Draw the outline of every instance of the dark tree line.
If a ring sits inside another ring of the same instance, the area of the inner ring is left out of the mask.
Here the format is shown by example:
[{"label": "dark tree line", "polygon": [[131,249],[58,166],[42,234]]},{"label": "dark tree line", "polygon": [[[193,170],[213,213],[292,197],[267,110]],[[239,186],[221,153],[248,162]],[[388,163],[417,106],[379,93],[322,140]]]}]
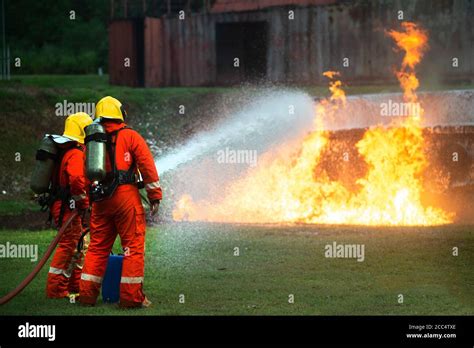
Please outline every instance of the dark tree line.
[{"label": "dark tree line", "polygon": [[[182,9],[189,12],[207,12],[216,0],[0,0],[4,2],[6,31],[6,46],[10,47],[10,52],[12,72],[24,74],[59,73],[65,74],[72,73],[96,73],[99,67],[107,72],[108,56],[108,44],[107,27],[110,20],[115,19],[149,16],[155,17],[172,16]],[[21,58],[21,69],[12,69],[13,60],[17,57]],[[2,41],[0,37],[0,46]]]},{"label": "dark tree line", "polygon": [[5,22],[6,44],[10,49],[10,55],[13,60],[16,56],[21,58],[21,69],[15,69],[15,73],[96,73],[99,66],[107,71],[107,25],[110,14],[110,0],[3,0],[5,9]]}]

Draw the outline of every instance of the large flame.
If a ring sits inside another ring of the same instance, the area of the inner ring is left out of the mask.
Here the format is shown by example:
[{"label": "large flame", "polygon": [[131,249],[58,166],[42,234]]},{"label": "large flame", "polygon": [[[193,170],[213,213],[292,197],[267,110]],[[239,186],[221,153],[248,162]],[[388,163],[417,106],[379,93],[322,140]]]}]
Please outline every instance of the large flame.
[{"label": "large flame", "polygon": [[[261,223],[276,223],[287,222],[376,225],[434,225],[448,223],[452,220],[449,214],[437,208],[423,206],[421,202],[422,184],[421,174],[427,164],[423,149],[424,141],[420,122],[421,114],[412,115],[396,126],[370,128],[356,145],[357,151],[367,164],[366,174],[356,180],[357,189],[349,189],[342,183],[331,179],[320,162],[323,149],[331,145],[328,133],[322,127],[324,121],[332,118],[345,104],[346,100],[338,72],[329,71],[322,74],[330,79],[331,96],[316,105],[315,130],[305,137],[296,153],[292,153],[286,143],[260,156],[257,168],[252,168],[223,192],[221,196],[196,202],[188,194],[181,197],[173,213],[174,220]],[[402,33],[393,30],[387,33],[405,53],[401,68],[396,74],[403,90],[405,102],[417,103],[416,90],[419,84],[415,74],[415,66],[420,62],[427,45],[427,33],[412,23],[402,23]]]},{"label": "large flame", "polygon": [[[402,22],[402,27],[405,31],[401,32],[392,30],[385,33],[395,40],[397,47],[405,52],[400,71],[395,72],[396,75],[404,92],[404,97],[407,102],[417,103],[418,99],[415,93],[416,90],[419,86],[419,81],[415,74],[415,67],[421,60],[428,47],[428,34],[414,23],[410,22]],[[411,115],[417,118],[421,117],[421,115]]]}]

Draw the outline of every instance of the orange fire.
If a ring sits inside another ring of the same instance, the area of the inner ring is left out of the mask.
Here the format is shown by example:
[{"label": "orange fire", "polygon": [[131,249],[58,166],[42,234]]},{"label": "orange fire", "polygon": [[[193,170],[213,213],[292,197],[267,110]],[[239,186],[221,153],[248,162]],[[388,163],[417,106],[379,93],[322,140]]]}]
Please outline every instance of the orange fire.
[{"label": "orange fire", "polygon": [[[330,79],[331,96],[316,105],[315,130],[303,139],[297,151],[292,153],[286,143],[260,156],[257,166],[248,170],[243,176],[231,184],[220,196],[196,202],[188,195],[181,196],[172,214],[175,220],[253,223],[301,223],[375,225],[437,225],[451,222],[451,215],[437,208],[423,206],[421,202],[422,184],[421,174],[427,164],[423,149],[424,141],[420,124],[420,114],[409,117],[400,125],[388,127],[377,126],[366,131],[363,137],[355,146],[369,168],[364,176],[357,179],[357,190],[350,190],[339,181],[331,180],[320,162],[322,153],[327,146],[331,146],[328,134],[321,126],[323,122],[334,116],[345,104],[346,100],[338,72],[329,71],[322,74]],[[388,33],[405,53],[401,68],[396,74],[404,93],[405,102],[417,103],[416,91],[418,84],[414,68],[420,61],[427,44],[427,34],[413,23],[402,23],[403,32],[392,31]]]},{"label": "orange fire", "polygon": [[[419,64],[424,54],[428,47],[428,34],[414,23],[410,22],[402,22],[403,33],[393,30],[386,32],[397,44],[398,49],[402,49],[405,53],[400,70],[395,72],[401,87],[404,92],[404,96],[405,100],[412,103],[416,103],[418,99],[415,93],[416,90],[419,86],[419,81],[415,74],[415,66]],[[422,115],[412,115],[419,118]]]}]

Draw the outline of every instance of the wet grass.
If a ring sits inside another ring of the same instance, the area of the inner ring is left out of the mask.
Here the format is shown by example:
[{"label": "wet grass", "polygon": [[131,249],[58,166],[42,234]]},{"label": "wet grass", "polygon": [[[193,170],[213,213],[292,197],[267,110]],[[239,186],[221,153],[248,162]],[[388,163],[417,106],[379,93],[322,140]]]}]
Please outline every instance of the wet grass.
[{"label": "wet grass", "polygon": [[[145,292],[154,304],[147,310],[120,310],[116,306],[99,303],[95,308],[84,308],[63,300],[46,300],[44,293],[47,266],[18,297],[0,309],[0,314],[66,315],[306,315],[474,315],[474,226],[450,226],[423,228],[398,228],[311,226],[260,226],[193,223],[175,223],[147,229],[147,242]],[[25,259],[0,259],[0,291],[2,295],[13,289],[35,264]],[[54,232],[1,231],[0,244],[11,243],[25,244],[38,243],[40,255],[54,236]],[[325,245],[334,243],[365,244],[365,260],[359,263],[354,259],[331,259],[324,256]],[[294,295],[295,304],[288,303],[290,293]],[[179,303],[180,293],[185,295],[185,303]],[[458,247],[459,256],[453,256],[453,247]],[[235,247],[239,248],[239,256],[234,255]],[[398,302],[399,294],[403,295],[403,303]],[[114,251],[120,251],[117,242]]]}]

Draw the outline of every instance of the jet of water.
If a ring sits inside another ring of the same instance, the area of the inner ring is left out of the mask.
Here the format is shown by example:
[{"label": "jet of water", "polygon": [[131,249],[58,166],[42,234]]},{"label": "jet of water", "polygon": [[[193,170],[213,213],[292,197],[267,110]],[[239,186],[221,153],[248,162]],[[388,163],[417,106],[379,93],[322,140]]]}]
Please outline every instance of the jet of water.
[{"label": "jet of water", "polygon": [[211,155],[226,148],[255,150],[259,152],[267,150],[273,144],[288,139],[300,136],[302,132],[307,132],[311,130],[314,116],[314,103],[311,97],[303,92],[286,90],[261,92],[254,100],[249,103],[241,105],[240,110],[230,115],[224,115],[223,120],[211,130],[197,135],[170,153],[161,158],[157,158],[157,165],[162,175],[175,169],[179,166],[206,155]]}]

